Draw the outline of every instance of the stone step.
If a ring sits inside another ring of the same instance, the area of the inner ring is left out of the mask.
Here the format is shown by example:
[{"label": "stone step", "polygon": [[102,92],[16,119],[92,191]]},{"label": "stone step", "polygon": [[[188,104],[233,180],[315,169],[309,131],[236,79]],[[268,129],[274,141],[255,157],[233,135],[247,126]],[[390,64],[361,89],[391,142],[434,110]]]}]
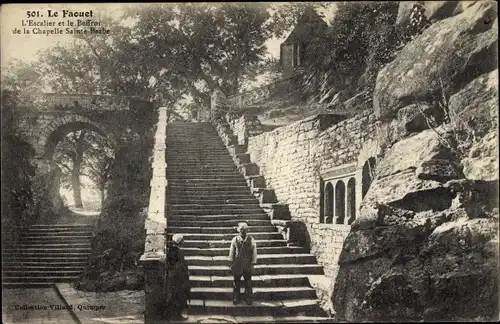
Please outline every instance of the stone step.
[{"label": "stone step", "polygon": [[81,243],[35,243],[37,244],[30,242],[18,242],[14,243],[10,242],[6,244],[6,248],[10,249],[14,249],[37,248],[45,248],[48,250],[52,249],[75,248],[90,248],[91,242]]},{"label": "stone step", "polygon": [[[301,274],[314,275],[323,274],[323,270],[322,267],[316,264],[266,264],[260,265],[254,265],[253,274],[257,275],[286,274]],[[228,276],[232,274],[232,271],[229,266],[220,265],[218,266],[189,266],[189,274],[195,276],[197,275],[223,276]]]},{"label": "stone step", "polygon": [[86,243],[86,242],[90,243],[92,238],[92,236],[75,236],[63,235],[61,236],[57,235],[53,235],[49,234],[51,235],[36,235],[22,236],[19,241],[31,242],[35,241],[60,243],[65,242],[79,242]]},{"label": "stone step", "polygon": [[63,271],[65,272],[70,271],[83,271],[84,266],[81,264],[75,265],[69,264],[51,265],[53,264],[48,265],[38,264],[29,264],[31,265],[25,264],[8,264],[2,268],[2,273],[21,272],[34,272],[32,271],[38,272],[49,273]]},{"label": "stone step", "polygon": [[[316,259],[313,254],[305,254],[259,254],[257,260],[257,264],[316,264]],[[190,265],[215,266],[213,265],[231,265],[227,255],[215,256],[200,256],[194,255],[192,256],[186,256],[186,262]]]},{"label": "stone step", "polygon": [[231,157],[230,153],[225,146],[213,146],[212,148],[202,147],[192,147],[185,148],[189,151],[185,151],[167,146],[166,153],[166,158],[173,160],[181,160],[181,158],[185,158],[189,160],[212,160],[210,161]]},{"label": "stone step", "polygon": [[168,200],[172,204],[200,204],[198,205],[205,204],[225,204],[223,203],[232,204],[260,204],[256,198],[250,198],[228,199],[222,199],[224,198],[216,199],[210,199],[210,197],[201,197],[197,199],[181,198],[174,198]]},{"label": "stone step", "polygon": [[39,246],[33,247],[29,246],[19,247],[18,246],[12,247],[7,247],[3,248],[2,254],[7,253],[15,253],[22,254],[35,253],[39,254],[41,253],[46,256],[58,254],[75,253],[89,253],[92,249],[89,247],[72,247],[58,248],[54,247],[48,248],[42,245],[41,247]]},{"label": "stone step", "polygon": [[175,188],[191,189],[200,188],[212,188],[210,189],[229,187],[249,187],[244,179],[240,178],[241,179],[236,179],[228,181],[206,180],[205,181],[184,179],[178,179],[168,180],[168,187],[170,188],[174,187]]},{"label": "stone step", "polygon": [[[259,287],[253,288],[253,297],[254,301],[293,299],[316,299],[316,291],[310,287],[294,287]],[[233,289],[229,287],[226,288],[222,287],[193,287],[191,290],[191,298],[196,299],[201,299],[232,300],[233,296]],[[241,293],[244,293],[245,289],[241,288]]]},{"label": "stone step", "polygon": [[169,191],[174,191],[179,194],[186,193],[197,194],[205,193],[212,194],[210,193],[217,194],[229,193],[240,194],[246,194],[250,197],[251,193],[250,188],[246,186],[241,186],[215,187],[217,186],[211,187],[190,187],[172,186],[168,186]]},{"label": "stone step", "polygon": [[204,221],[196,219],[197,220],[184,220],[178,218],[176,219],[168,219],[168,226],[179,227],[192,227],[196,226],[207,227],[236,227],[240,222],[244,221],[250,226],[265,226],[269,225],[269,219],[234,219],[215,221]]},{"label": "stone step", "polygon": [[[167,230],[171,233],[208,233],[227,234],[231,234],[236,235],[237,231],[236,230],[237,226],[224,228],[225,227],[199,227],[201,226],[193,227],[174,227],[169,225]],[[249,226],[249,233],[262,232],[277,232],[277,230],[274,226],[270,225],[268,226]]]},{"label": "stone step", "polygon": [[6,277],[13,277],[20,278],[27,277],[31,278],[48,277],[74,277],[79,275],[84,269],[72,269],[64,270],[66,269],[58,270],[55,269],[53,270],[44,269],[46,270],[36,269],[32,270],[28,269],[21,270],[6,270],[2,271],[3,280]]},{"label": "stone step", "polygon": [[64,255],[48,256],[43,256],[36,254],[28,254],[24,255],[22,254],[6,253],[2,255],[2,260],[19,260],[21,261],[26,260],[30,262],[79,262],[87,260],[89,254],[85,253],[80,253]]},{"label": "stone step", "polygon": [[2,281],[2,288],[7,288],[5,289],[14,288],[46,288],[53,287],[54,283],[55,282],[31,282],[23,281],[15,282],[17,281],[11,282],[6,282]]},{"label": "stone step", "polygon": [[177,211],[173,211],[170,215],[168,219],[173,222],[180,221],[209,222],[228,221],[232,221],[243,222],[249,220],[261,220],[269,222],[269,216],[263,212],[260,214],[225,214],[221,215],[199,214],[200,215],[192,214],[181,214]]},{"label": "stone step", "polygon": [[[206,240],[210,241],[217,240],[232,240],[236,234],[235,230],[233,233],[222,234],[210,234],[192,233],[188,233],[178,232],[178,234],[182,234],[185,240]],[[279,233],[275,232],[266,233],[266,232],[262,233],[256,232],[258,233],[252,233],[250,234],[254,239],[259,240],[265,240],[269,239],[273,240],[282,239],[284,238]],[[171,239],[172,234],[168,234],[168,238]]]},{"label": "stone step", "polygon": [[168,178],[169,184],[171,185],[175,184],[186,185],[207,185],[205,184],[212,185],[246,185],[246,180],[241,176],[230,179],[220,179],[214,178],[216,179],[204,178],[195,179],[173,178]]},{"label": "stone step", "polygon": [[231,209],[246,210],[250,209],[251,210],[262,210],[259,205],[257,201],[254,201],[250,203],[238,204],[233,203],[213,204],[197,204],[193,203],[177,204],[169,204],[172,210],[187,210],[185,209],[194,210],[200,209],[205,210],[224,210],[227,208]]},{"label": "stone step", "polygon": [[212,184],[217,185],[226,184],[243,186],[247,184],[245,180],[242,175],[236,174],[232,175],[228,174],[212,175],[207,174],[195,175],[189,175],[178,173],[180,174],[169,175],[167,176],[168,184],[171,185],[179,185],[200,184]]},{"label": "stone step", "polygon": [[30,229],[81,229],[86,229],[91,230],[95,227],[93,225],[85,224],[35,224],[30,226]]},{"label": "stone step", "polygon": [[[206,248],[192,247],[188,247],[184,246],[181,248],[185,256],[211,256],[213,257],[218,256],[222,256],[227,257],[229,254],[229,245],[225,247],[212,247]],[[274,246],[268,247],[258,246],[258,254],[279,254],[308,253],[307,249],[302,247],[292,246],[288,246]]]},{"label": "stone step", "polygon": [[43,277],[41,276],[2,276],[2,285],[5,283],[16,283],[16,285],[24,286],[19,283],[26,283],[23,285],[31,285],[43,283],[69,282],[72,282],[78,279],[78,275],[68,276],[52,275]]},{"label": "stone step", "polygon": [[228,152],[226,148],[222,144],[220,145],[211,145],[212,149],[209,150],[205,147],[189,147],[191,148],[182,147],[178,145],[174,147],[173,148],[170,144],[168,147],[167,152],[171,153],[174,157],[178,154],[185,154],[183,155],[189,154],[210,153],[215,154],[213,155],[224,154],[228,154]]},{"label": "stone step", "polygon": [[225,200],[242,199],[255,199],[255,197],[248,193],[237,193],[225,192],[220,194],[214,193],[207,193],[201,194],[197,192],[185,192],[181,193],[174,191],[167,190],[167,197],[170,199],[175,199],[204,200],[208,200],[221,199]]},{"label": "stone step", "polygon": [[76,237],[74,238],[81,237],[92,237],[93,233],[88,231],[69,231],[59,230],[55,231],[37,230],[29,230],[22,236],[30,236],[43,237],[47,236],[68,237]]},{"label": "stone step", "polygon": [[231,300],[216,300],[212,299],[198,300],[194,299],[189,303],[188,314],[214,314],[238,316],[239,315],[253,315],[257,314],[262,315],[287,315],[301,313],[304,315],[318,315],[318,304],[315,300],[307,299],[280,300],[272,301],[256,301],[250,306],[246,305],[244,302],[234,306]]},{"label": "stone step", "polygon": [[250,192],[250,188],[244,183],[227,183],[217,184],[205,183],[201,183],[197,185],[189,184],[173,183],[169,182],[167,187],[182,191],[186,190],[201,191],[238,191],[243,190],[246,192]]},{"label": "stone step", "polygon": [[[238,208],[226,207],[218,209],[209,208],[201,209],[184,209],[172,208],[170,213],[174,216],[180,216],[184,215],[189,216],[212,217],[209,219],[219,220],[228,219],[224,217],[226,216],[233,217],[247,217],[254,218],[254,216],[267,216],[267,215],[261,208],[257,208],[250,206],[252,208]],[[218,218],[215,216],[224,216],[223,218]],[[265,217],[261,217],[260,219],[266,219]]]},{"label": "stone step", "polygon": [[[290,274],[286,275],[252,275],[252,283],[253,287],[284,287],[303,286],[310,287],[310,283],[307,275],[303,274]],[[201,276],[195,276],[190,274],[191,287],[218,287],[229,288],[233,287],[233,275],[223,276],[213,276],[209,275]]]},{"label": "stone step", "polygon": [[40,261],[28,259],[6,259],[2,260],[2,267],[22,267],[27,266],[25,267],[36,266],[52,266],[56,267],[61,266],[61,267],[66,266],[70,266],[81,267],[85,266],[87,260],[83,259],[75,261],[76,260],[52,261]]},{"label": "stone step", "polygon": [[204,178],[208,179],[213,178],[224,178],[236,177],[241,179],[242,175],[235,166],[219,166],[207,168],[200,166],[186,167],[188,166],[181,166],[177,167],[169,164],[167,164],[167,178],[172,179],[176,178],[181,179]]},{"label": "stone step", "polygon": [[233,168],[233,166],[236,167],[232,158],[228,156],[229,157],[216,160],[206,160],[194,159],[183,157],[178,159],[166,158],[167,168],[182,169],[184,168],[189,169],[195,169],[200,168],[209,169],[213,168],[220,169],[225,169],[225,167],[231,167],[231,171]]},{"label": "stone step", "polygon": [[[205,248],[229,248],[231,243],[230,241],[216,240],[184,240],[183,246],[189,248],[189,247],[202,249]],[[256,244],[258,248],[263,247],[273,247],[286,246],[287,244],[285,240],[281,239],[274,240],[256,240]]]},{"label": "stone step", "polygon": [[20,250],[2,251],[2,258],[11,259],[27,259],[40,260],[44,259],[67,258],[87,258],[90,254],[91,249],[77,249],[76,252],[69,252],[66,250],[53,250],[48,251],[44,249],[36,249],[32,250]]}]

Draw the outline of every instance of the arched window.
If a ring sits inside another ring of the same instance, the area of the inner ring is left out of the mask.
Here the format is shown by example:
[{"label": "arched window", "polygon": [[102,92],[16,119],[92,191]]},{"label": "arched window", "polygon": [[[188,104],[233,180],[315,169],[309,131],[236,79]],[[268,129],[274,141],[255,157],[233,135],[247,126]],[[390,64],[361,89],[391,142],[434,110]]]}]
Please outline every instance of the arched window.
[{"label": "arched window", "polygon": [[339,180],[336,185],[335,190],[335,200],[336,204],[335,205],[335,209],[336,223],[339,224],[344,224],[345,214],[345,185],[343,181]]},{"label": "arched window", "polygon": [[329,224],[333,223],[333,204],[334,198],[333,185],[329,182],[328,182],[325,187],[325,194],[324,207],[325,223]]},{"label": "arched window", "polygon": [[364,198],[370,186],[373,179],[375,173],[376,161],[374,157],[372,157],[366,161],[363,166],[362,173],[362,198]]},{"label": "arched window", "polygon": [[356,216],[356,205],[355,198],[356,194],[355,185],[355,180],[354,178],[350,178],[347,185],[347,211],[348,223],[349,225],[355,220]]}]

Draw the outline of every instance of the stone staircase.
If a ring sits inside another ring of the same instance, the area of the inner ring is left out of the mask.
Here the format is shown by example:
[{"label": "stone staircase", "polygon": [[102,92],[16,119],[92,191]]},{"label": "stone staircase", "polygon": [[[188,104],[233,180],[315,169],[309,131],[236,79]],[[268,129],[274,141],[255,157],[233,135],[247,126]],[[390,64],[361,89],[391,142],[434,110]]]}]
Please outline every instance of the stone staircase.
[{"label": "stone staircase", "polygon": [[83,270],[91,249],[91,242],[93,225],[33,225],[23,232],[19,240],[15,242],[7,242],[2,248],[2,287],[12,286],[37,287],[49,286],[58,282],[70,282],[76,279]]},{"label": "stone staircase", "polygon": [[[167,127],[167,176],[168,240],[176,232],[184,235],[183,250],[189,267],[192,289],[192,298],[188,313],[193,314],[212,314],[242,316],[239,321],[257,322],[260,316],[272,316],[274,321],[297,320],[301,315],[309,322],[326,320],[325,314],[318,305],[316,293],[309,283],[308,275],[323,274],[323,269],[316,262],[315,256],[302,247],[290,245],[271,223],[270,219],[250,190],[244,177],[240,174],[226,148],[211,123],[170,123]],[[249,233],[256,241],[258,249],[258,261],[254,268],[253,280],[254,292],[254,302],[250,307],[244,303],[232,305],[232,279],[228,258],[231,239],[237,234],[236,227],[240,221],[246,221],[249,225]]]}]

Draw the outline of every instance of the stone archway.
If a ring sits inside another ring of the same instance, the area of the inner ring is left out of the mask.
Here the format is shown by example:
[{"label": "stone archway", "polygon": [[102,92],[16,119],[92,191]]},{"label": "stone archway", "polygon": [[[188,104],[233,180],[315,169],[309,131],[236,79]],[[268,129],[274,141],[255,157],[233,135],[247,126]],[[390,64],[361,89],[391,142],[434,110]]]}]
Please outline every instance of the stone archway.
[{"label": "stone archway", "polygon": [[[52,122],[46,130],[48,135],[44,137],[43,148],[43,154],[41,159],[42,165],[49,165],[49,170],[60,169],[58,173],[63,174],[66,170],[66,177],[70,177],[71,185],[71,189],[61,187],[58,182],[53,184],[59,188],[51,188],[51,192],[56,194],[58,199],[71,203],[67,206],[72,206],[77,209],[87,208],[89,203],[96,208],[97,204],[96,196],[92,188],[98,189],[100,193],[100,202],[102,207],[106,192],[106,180],[99,174],[94,173],[100,171],[92,171],[96,178],[90,178],[84,173],[83,165],[96,165],[95,161],[89,164],[86,163],[88,157],[85,158],[87,150],[84,143],[88,141],[89,134],[94,133],[90,138],[102,137],[103,142],[98,142],[106,147],[110,147],[116,153],[116,143],[111,133],[104,127],[81,116],[76,115],[71,119],[58,118],[56,122]],[[71,161],[70,164],[62,162],[61,157],[55,158],[56,151],[59,151],[58,145],[61,141],[65,141],[65,137],[70,133],[74,133],[75,139],[74,145],[68,152]],[[88,187],[90,180],[93,187]],[[101,163],[99,158],[97,165]],[[39,170],[43,173],[47,171]]]},{"label": "stone archway", "polygon": [[116,142],[113,136],[104,126],[92,121],[85,117],[78,115],[73,115],[69,117],[71,118],[59,117],[46,128],[42,134],[43,138],[41,142],[43,146],[43,153],[42,158],[48,160],[52,158],[56,145],[64,136],[70,132],[85,129],[93,131],[107,138],[113,147],[116,147]]}]

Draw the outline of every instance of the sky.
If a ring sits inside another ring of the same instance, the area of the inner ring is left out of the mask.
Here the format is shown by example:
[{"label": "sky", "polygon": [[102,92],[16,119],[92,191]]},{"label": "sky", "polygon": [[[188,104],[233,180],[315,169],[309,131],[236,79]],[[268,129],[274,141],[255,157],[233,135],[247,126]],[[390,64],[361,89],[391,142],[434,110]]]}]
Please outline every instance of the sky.
[{"label": "sky", "polygon": [[[124,7],[133,4],[105,3],[89,3],[85,4],[10,4],[2,5],[0,18],[1,26],[1,66],[14,59],[19,59],[25,61],[32,61],[36,59],[36,55],[38,51],[51,47],[58,44],[67,44],[72,42],[73,38],[71,35],[22,35],[13,34],[13,28],[22,28],[22,22],[28,19],[27,15],[28,11],[33,12],[38,12],[45,17],[38,17],[37,20],[42,21],[46,18],[47,10],[58,11],[62,16],[62,10],[87,11],[93,9],[93,15],[100,14],[118,17]],[[284,39],[274,39],[267,40],[266,45],[268,49],[268,55],[279,59],[280,45]],[[334,8],[334,3],[324,13],[327,21],[333,16]],[[66,20],[59,17],[53,19],[60,21]]]}]

